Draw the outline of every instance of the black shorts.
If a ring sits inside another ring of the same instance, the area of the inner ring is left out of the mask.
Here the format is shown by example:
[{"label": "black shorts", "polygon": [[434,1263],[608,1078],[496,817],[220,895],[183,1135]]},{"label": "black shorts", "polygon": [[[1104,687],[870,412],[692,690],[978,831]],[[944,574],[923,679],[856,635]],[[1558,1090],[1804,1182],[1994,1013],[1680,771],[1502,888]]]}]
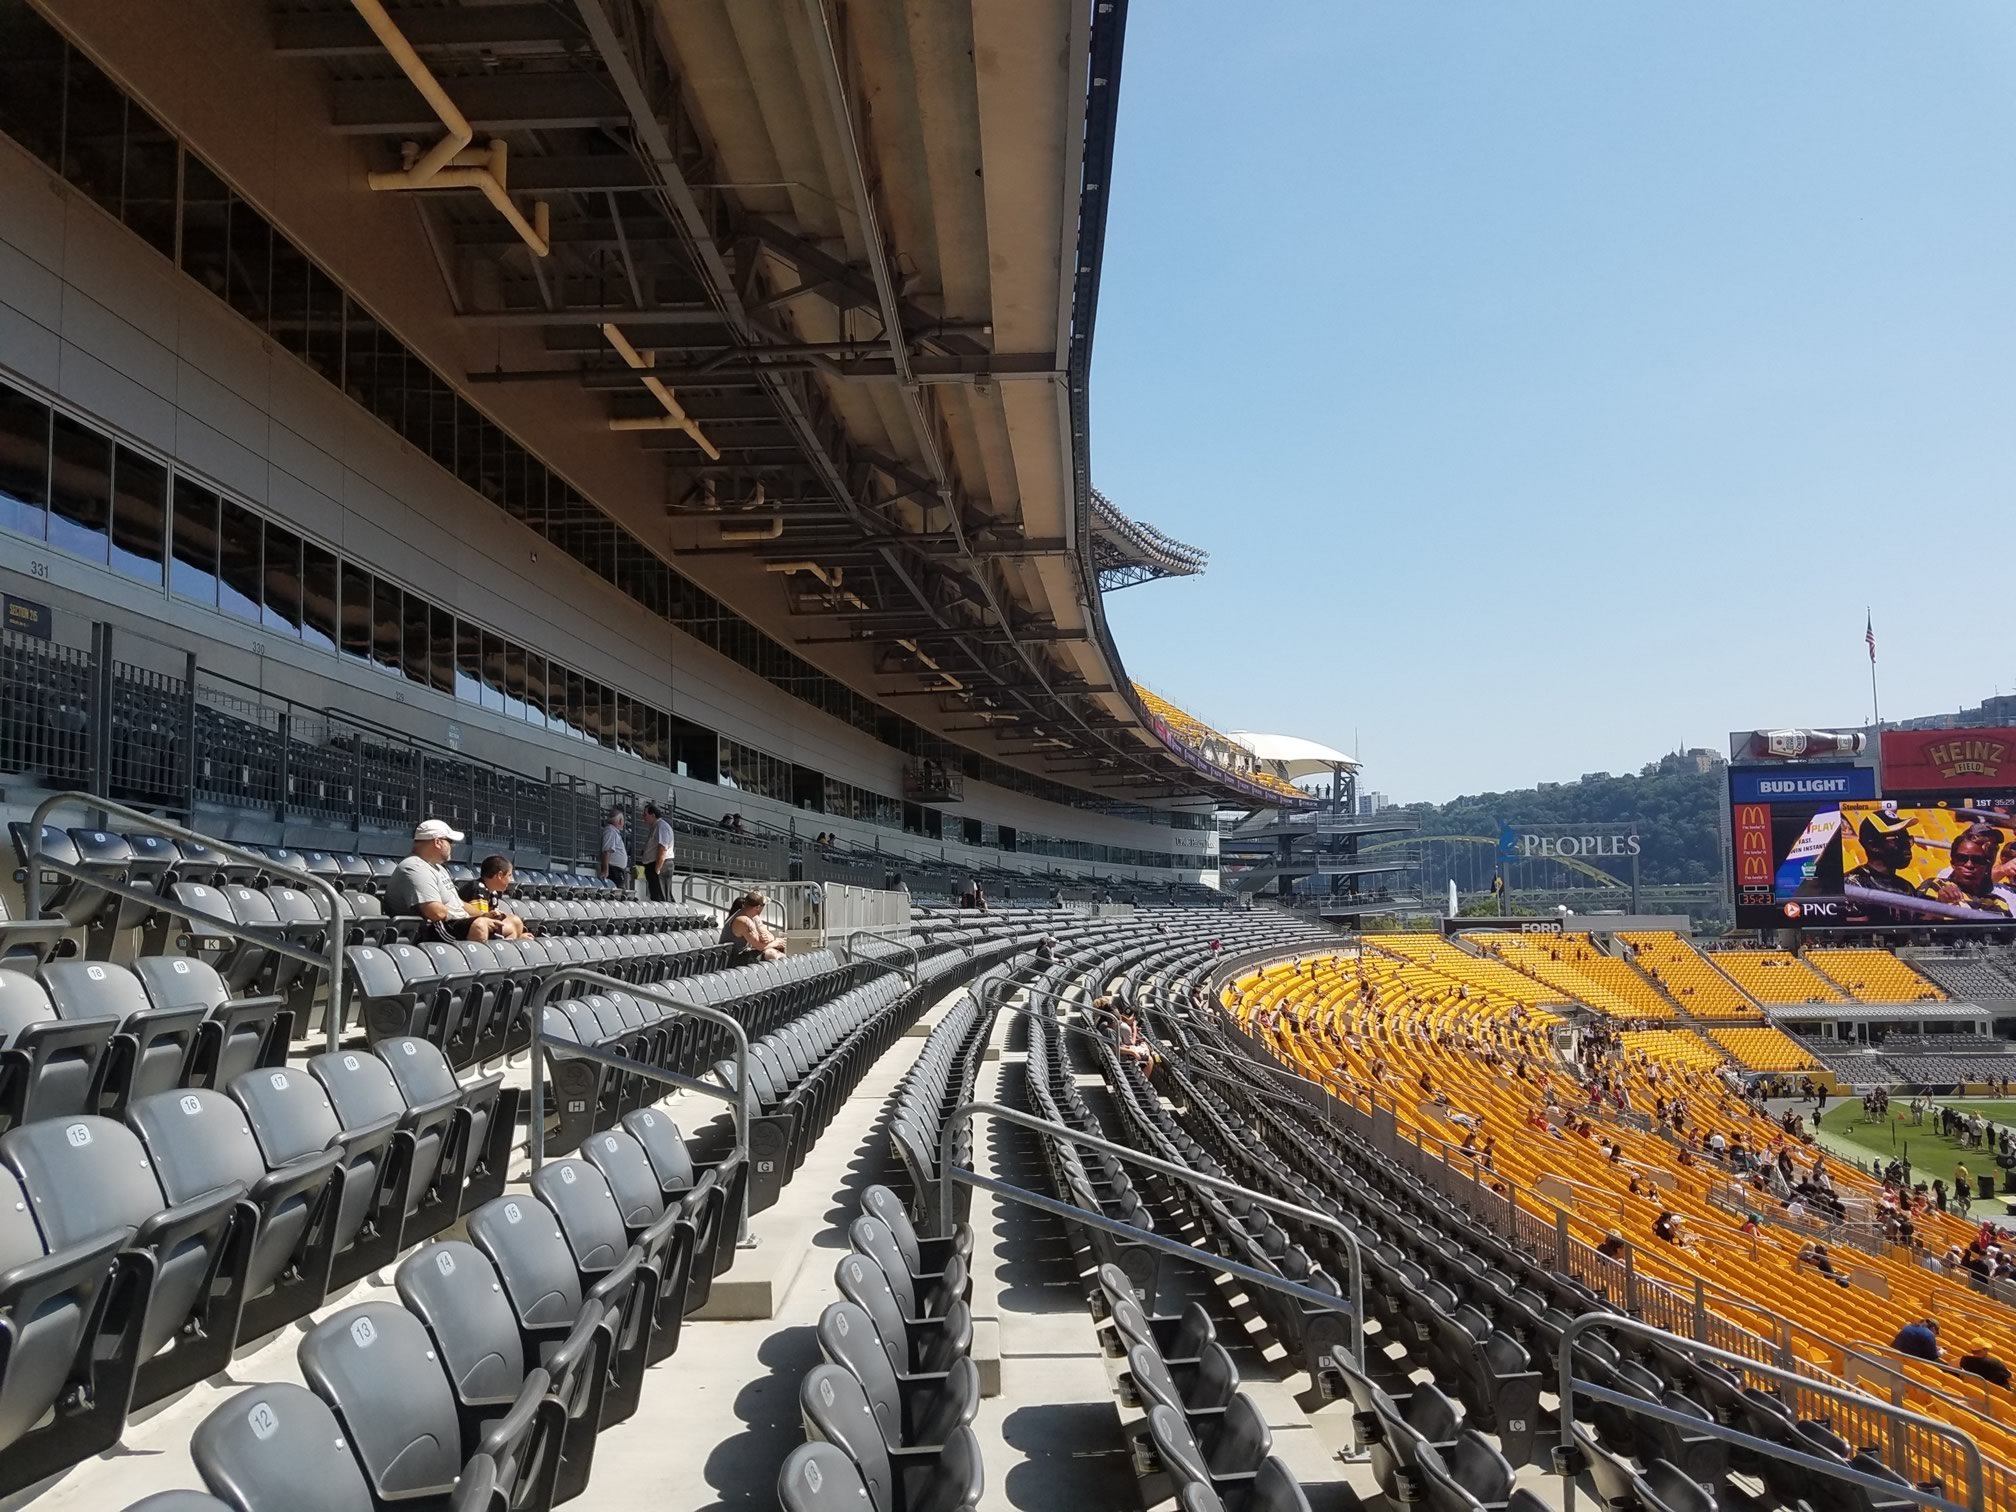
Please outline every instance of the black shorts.
[{"label": "black shorts", "polygon": [[431,941],[446,943],[466,940],[479,915],[467,915],[460,917],[453,917],[428,923],[418,936],[422,944]]}]

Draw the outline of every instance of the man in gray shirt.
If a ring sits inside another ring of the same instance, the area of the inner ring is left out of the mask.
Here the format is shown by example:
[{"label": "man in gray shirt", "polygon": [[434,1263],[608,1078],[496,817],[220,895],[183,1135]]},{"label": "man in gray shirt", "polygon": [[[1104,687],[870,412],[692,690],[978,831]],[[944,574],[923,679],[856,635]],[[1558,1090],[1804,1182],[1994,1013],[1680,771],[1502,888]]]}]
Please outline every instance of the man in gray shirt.
[{"label": "man in gray shirt", "polygon": [[620,809],[611,809],[601,838],[599,859],[602,876],[628,889],[630,885],[630,862],[624,835],[626,814]]},{"label": "man in gray shirt", "polygon": [[440,939],[487,941],[497,929],[497,919],[489,915],[471,916],[445,866],[454,845],[465,837],[440,819],[422,820],[414,830],[411,854],[398,863],[389,882],[385,899],[386,912],[392,917],[421,917],[430,927],[430,932]]}]

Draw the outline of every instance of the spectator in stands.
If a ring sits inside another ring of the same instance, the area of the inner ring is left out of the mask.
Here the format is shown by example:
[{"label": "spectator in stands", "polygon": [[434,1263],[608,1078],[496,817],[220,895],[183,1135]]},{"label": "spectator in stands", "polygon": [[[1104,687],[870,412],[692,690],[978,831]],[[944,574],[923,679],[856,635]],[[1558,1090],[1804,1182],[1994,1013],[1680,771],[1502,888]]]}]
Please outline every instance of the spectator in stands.
[{"label": "spectator in stands", "polygon": [[1938,1339],[1939,1324],[1936,1319],[1926,1318],[1908,1324],[1898,1331],[1890,1346],[1893,1350],[1911,1357],[1937,1363],[1941,1357]]},{"label": "spectator in stands", "polygon": [[1970,1346],[1968,1352],[1960,1357],[1956,1363],[1959,1369],[1974,1374],[1996,1386],[2006,1390],[2012,1386],[2011,1370],[1994,1354],[1991,1342],[1984,1338],[1976,1338]]},{"label": "spectator in stands", "polygon": [[674,857],[673,831],[669,819],[663,816],[654,802],[647,802],[642,810],[648,831],[644,844],[643,864],[648,897],[653,901],[666,901],[668,883],[671,876]]},{"label": "spectator in stands", "polygon": [[1654,1220],[1653,1231],[1658,1239],[1665,1243],[1676,1245],[1680,1243],[1680,1232],[1683,1221],[1683,1216],[1669,1209],[1663,1209]]},{"label": "spectator in stands", "polygon": [[514,875],[511,861],[505,856],[494,854],[486,857],[479,863],[479,879],[462,884],[458,893],[471,915],[487,915],[493,920],[495,937],[514,939],[528,937],[530,931],[519,916],[507,906]]},{"label": "spectator in stands", "polygon": [[1620,1231],[1614,1228],[1607,1231],[1605,1238],[1597,1247],[1597,1253],[1612,1261],[1622,1261],[1628,1247]]},{"label": "spectator in stands", "polygon": [[977,878],[971,878],[961,892],[959,906],[964,909],[982,912],[987,912],[987,904],[981,884]]},{"label": "spectator in stands", "polygon": [[618,808],[610,810],[601,839],[599,858],[599,874],[609,880],[627,888],[630,880],[629,855],[624,836],[627,815]]},{"label": "spectator in stands", "polygon": [[423,820],[414,830],[411,854],[398,863],[388,885],[385,902],[387,913],[394,917],[420,917],[425,923],[424,935],[443,941],[458,940],[488,941],[500,926],[489,916],[474,915],[463,902],[445,866],[454,845],[465,837],[441,820]]},{"label": "spectator in stands", "polygon": [[720,938],[723,943],[736,943],[762,960],[775,960],[784,957],[785,950],[782,940],[765,925],[762,916],[767,900],[765,894],[750,891],[737,899],[723,925]]}]

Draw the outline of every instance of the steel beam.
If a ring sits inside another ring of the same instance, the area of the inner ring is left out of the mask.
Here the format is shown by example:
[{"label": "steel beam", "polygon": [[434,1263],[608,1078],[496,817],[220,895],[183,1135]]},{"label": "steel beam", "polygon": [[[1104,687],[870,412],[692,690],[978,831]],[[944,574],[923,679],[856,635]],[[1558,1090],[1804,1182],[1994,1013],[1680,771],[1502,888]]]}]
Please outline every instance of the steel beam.
[{"label": "steel beam", "polygon": [[[558,7],[537,2],[440,9],[405,8],[392,12],[401,33],[418,50],[462,49],[487,51],[566,43],[579,44],[580,28]],[[275,15],[271,21],[275,51],[285,58],[376,58],[383,55],[382,45],[362,17],[349,9],[324,13]]]},{"label": "steel beam", "polygon": [[[447,78],[442,85],[478,132],[615,128],[625,123],[622,103],[606,75],[576,72],[540,72]],[[385,80],[337,81],[331,85],[333,125],[338,132],[353,135],[438,135],[440,122],[415,88],[403,78]]]}]

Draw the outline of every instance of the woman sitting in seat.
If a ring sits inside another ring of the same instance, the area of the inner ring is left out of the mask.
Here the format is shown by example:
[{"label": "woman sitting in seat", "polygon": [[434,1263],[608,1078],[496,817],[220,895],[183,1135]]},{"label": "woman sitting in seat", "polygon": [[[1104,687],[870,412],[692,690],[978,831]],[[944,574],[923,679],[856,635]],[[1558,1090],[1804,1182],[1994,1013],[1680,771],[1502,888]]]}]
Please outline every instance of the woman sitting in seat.
[{"label": "woman sitting in seat", "polygon": [[781,959],[785,953],[784,942],[763,923],[762,915],[767,899],[761,892],[750,892],[737,898],[724,922],[720,938],[722,942],[739,944],[746,951],[763,960]]}]

